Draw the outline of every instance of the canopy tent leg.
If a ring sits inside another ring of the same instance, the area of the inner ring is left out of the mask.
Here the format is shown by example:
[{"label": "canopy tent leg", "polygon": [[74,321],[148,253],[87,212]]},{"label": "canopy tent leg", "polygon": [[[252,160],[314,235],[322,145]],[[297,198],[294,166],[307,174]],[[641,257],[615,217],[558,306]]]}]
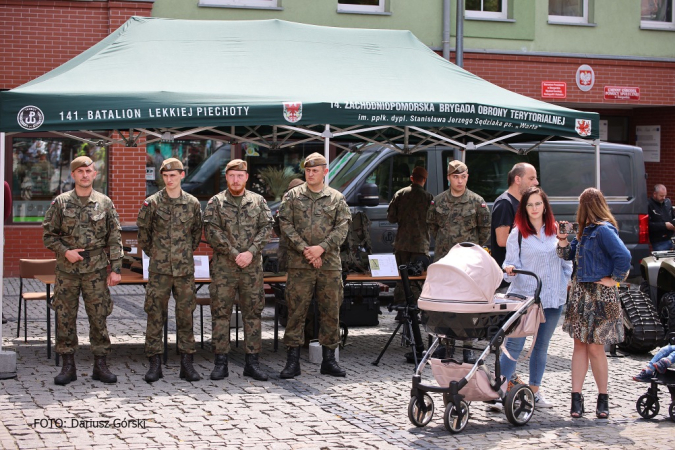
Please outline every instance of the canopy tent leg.
[{"label": "canopy tent leg", "polygon": [[595,149],[595,184],[596,189],[601,190],[600,181],[600,174],[601,176],[600,167],[600,140],[596,138],[593,142]]},{"label": "canopy tent leg", "polygon": [[[326,123],[325,129],[322,135],[324,138],[324,156],[327,162],[329,162],[329,168],[330,166],[329,152],[330,148],[330,139],[333,135],[330,130],[330,125]],[[325,184],[328,185],[330,180],[330,173],[328,173],[325,178]]]}]

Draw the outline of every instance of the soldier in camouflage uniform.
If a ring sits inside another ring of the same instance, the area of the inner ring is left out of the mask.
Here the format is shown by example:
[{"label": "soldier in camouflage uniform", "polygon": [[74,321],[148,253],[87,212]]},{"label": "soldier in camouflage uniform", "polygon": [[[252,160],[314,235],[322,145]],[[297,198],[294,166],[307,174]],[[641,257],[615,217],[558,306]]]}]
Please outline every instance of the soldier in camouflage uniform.
[{"label": "soldier in camouflage uniform", "polygon": [[195,294],[194,263],[193,255],[200,243],[202,231],[202,221],[200,203],[196,198],[181,189],[181,181],[186,176],[181,161],[175,158],[168,158],[161,163],[160,172],[165,187],[145,200],[138,214],[138,244],[149,257],[149,275],[144,308],[147,314],[145,352],[149,360],[149,368],[144,379],[149,383],[154,382],[163,377],[161,366],[162,342],[162,331],[168,315],[168,304],[171,293],[174,293],[178,348],[181,358],[180,378],[191,382],[200,380],[200,376],[193,367],[193,355],[195,351],[195,343],[193,330],[193,313],[196,307]]},{"label": "soldier in camouflage uniform", "polygon": [[261,315],[264,305],[262,250],[270,239],[273,220],[268,205],[263,197],[245,189],[248,178],[247,163],[239,158],[229,162],[226,167],[226,176],[228,188],[210,199],[204,213],[205,238],[215,251],[211,265],[212,282],[210,286],[212,319],[212,340],[215,356],[215,365],[210,377],[216,381],[228,376],[228,354],[230,350],[230,320],[235,296],[239,293],[239,305],[243,314],[246,355],[243,374],[264,382],[268,377],[260,368],[258,356],[261,350]]},{"label": "soldier in camouflage uniform", "polygon": [[[62,371],[53,379],[56,385],[65,385],[77,379],[74,355],[78,345],[76,325],[80,291],[84,300],[85,308],[89,320],[91,349],[95,358],[92,379],[115,384],[118,378],[107,367],[106,356],[112,349],[105,319],[112,313],[113,306],[108,286],[116,286],[121,279],[122,256],[121,229],[118,215],[112,202],[107,196],[93,190],[92,186],[97,173],[91,159],[82,155],[71,162],[71,175],[75,183],[75,189],[58,196],[47,210],[43,224],[43,240],[46,247],[55,252],[57,259],[55,293],[52,304],[57,315],[56,352],[63,356]],[[109,262],[112,270],[108,275],[107,270]],[[110,257],[105,253],[105,248],[109,249]]]},{"label": "soldier in camouflage uniform", "polygon": [[[424,189],[427,178],[427,171],[422,167],[415,167],[410,178],[413,184],[396,192],[388,207],[387,218],[390,223],[398,223],[398,228],[394,244],[394,251],[398,265],[408,264],[416,261],[421,257],[428,257],[430,242],[429,232],[427,222],[427,212],[434,197]],[[402,304],[406,301],[402,283],[398,281],[394,293],[394,304]],[[416,298],[420,295],[420,288],[411,286],[413,294]]]},{"label": "soldier in camouflage uniform", "polygon": [[324,178],[328,172],[327,160],[317,152],[306,157],[304,168],[306,183],[290,191],[284,196],[279,213],[281,231],[288,241],[288,274],[286,296],[289,314],[283,342],[288,346],[287,363],[280,375],[284,379],[293,378],[301,373],[299,362],[300,348],[304,342],[304,332],[305,320],[312,298],[316,298],[320,318],[319,341],[323,348],[323,359],[320,370],[322,374],[343,377],[347,374],[335,361],[335,350],[339,343],[339,311],[344,295],[341,273],[340,247],[346,237],[351,219],[351,214],[342,194],[324,184]]},{"label": "soldier in camouflage uniform", "polygon": [[[432,237],[435,239],[435,249],[434,262],[446,255],[454,245],[463,242],[471,242],[481,245],[486,245],[490,237],[490,230],[491,214],[483,198],[466,188],[466,184],[468,180],[468,167],[460,161],[454,160],[449,163],[447,171],[450,188],[434,198],[428,212],[427,219]],[[463,351],[464,362],[475,363],[475,356],[469,344]]]}]

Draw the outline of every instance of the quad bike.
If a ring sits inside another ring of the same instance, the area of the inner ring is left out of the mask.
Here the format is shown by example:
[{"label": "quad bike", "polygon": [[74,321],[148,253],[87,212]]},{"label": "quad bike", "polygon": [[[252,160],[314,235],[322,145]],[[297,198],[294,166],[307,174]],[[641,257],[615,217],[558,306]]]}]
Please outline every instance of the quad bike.
[{"label": "quad bike", "polygon": [[649,297],[667,334],[671,332],[675,332],[675,251],[654,251],[651,256],[643,259],[640,268],[643,280],[640,289],[645,295]]}]

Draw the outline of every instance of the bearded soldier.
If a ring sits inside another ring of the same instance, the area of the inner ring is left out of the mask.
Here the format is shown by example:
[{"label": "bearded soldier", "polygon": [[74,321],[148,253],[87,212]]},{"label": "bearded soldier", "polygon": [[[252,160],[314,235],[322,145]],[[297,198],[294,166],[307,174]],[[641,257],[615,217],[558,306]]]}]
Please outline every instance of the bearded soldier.
[{"label": "bearded soldier", "polygon": [[229,375],[228,364],[230,321],[235,295],[239,294],[239,303],[243,316],[246,353],[243,375],[262,381],[269,379],[259,366],[259,354],[261,350],[261,316],[265,301],[263,282],[262,250],[270,239],[273,221],[269,207],[263,197],[245,189],[248,178],[247,163],[239,158],[229,162],[226,167],[227,189],[210,199],[204,213],[204,226],[206,239],[213,248],[214,254],[211,269],[212,282],[210,286],[212,319],[212,339],[215,355],[215,365],[210,377],[214,380],[221,380]]},{"label": "bearded soldier", "polygon": [[280,375],[284,379],[293,378],[301,374],[299,361],[300,349],[305,340],[304,333],[305,320],[312,298],[316,299],[320,316],[319,342],[322,346],[323,358],[320,373],[344,378],[346,372],[336,363],[335,350],[339,343],[339,311],[344,294],[341,273],[340,247],[346,237],[351,220],[351,214],[342,194],[324,184],[324,179],[328,172],[327,161],[320,153],[313,153],[306,158],[304,166],[306,183],[291,190],[284,196],[279,213],[280,228],[288,243],[288,274],[286,296],[289,314],[283,342],[288,346],[287,363]]},{"label": "bearded soldier", "polygon": [[195,294],[194,263],[193,253],[199,245],[202,232],[202,221],[200,205],[197,199],[181,189],[181,181],[185,176],[183,165],[177,158],[168,158],[161,163],[160,174],[165,187],[145,200],[137,218],[139,246],[150,258],[146,291],[145,309],[147,316],[145,352],[149,360],[149,368],[145,376],[147,382],[152,383],[163,377],[161,366],[162,340],[162,330],[167,319],[169,298],[172,292],[175,300],[175,314],[177,329],[178,350],[181,355],[180,377],[191,382],[201,380],[200,376],[193,367],[193,355],[195,351],[195,343],[193,330],[193,313],[196,307]]},{"label": "bearded soldier", "polygon": [[[55,252],[57,261],[55,290],[53,304],[57,317],[56,352],[63,356],[62,371],[53,379],[56,385],[65,385],[77,379],[74,355],[78,347],[77,326],[77,314],[81,292],[89,322],[91,350],[95,358],[92,379],[115,384],[118,378],[107,368],[106,357],[112,350],[106,322],[107,317],[111,314],[113,306],[108,286],[116,286],[121,280],[122,255],[121,230],[118,215],[111,200],[105,195],[93,190],[93,182],[97,173],[90,157],[82,156],[71,161],[71,175],[75,184],[75,189],[58,196],[47,210],[43,224],[43,240],[46,247]],[[110,275],[106,270],[110,263],[111,267]],[[110,256],[106,253],[105,248],[109,249]]]}]

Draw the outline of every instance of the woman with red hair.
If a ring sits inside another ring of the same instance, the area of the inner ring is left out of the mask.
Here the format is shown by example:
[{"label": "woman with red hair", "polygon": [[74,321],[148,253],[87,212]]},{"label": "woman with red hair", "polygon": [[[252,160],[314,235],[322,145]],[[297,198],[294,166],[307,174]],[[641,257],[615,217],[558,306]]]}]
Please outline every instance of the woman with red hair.
[{"label": "woman with red hair", "polygon": [[[530,187],[522,197],[514,219],[515,225],[507,240],[506,255],[503,267],[507,275],[506,281],[511,283],[507,292],[527,296],[534,296],[537,281],[532,277],[518,276],[512,272],[515,268],[533,272],[540,278],[542,285],[540,296],[546,322],[540,323],[529,364],[529,385],[534,393],[537,407],[549,408],[554,405],[546,400],[540,387],[546,365],[549,344],[562,312],[566,299],[567,287],[572,271],[571,262],[561,260],[556,253],[557,237],[557,225],[545,192],[540,187]],[[525,338],[508,338],[506,342],[506,352],[499,357],[502,374],[510,380],[509,387],[521,381],[515,375],[516,362],[524,346]]]}]

